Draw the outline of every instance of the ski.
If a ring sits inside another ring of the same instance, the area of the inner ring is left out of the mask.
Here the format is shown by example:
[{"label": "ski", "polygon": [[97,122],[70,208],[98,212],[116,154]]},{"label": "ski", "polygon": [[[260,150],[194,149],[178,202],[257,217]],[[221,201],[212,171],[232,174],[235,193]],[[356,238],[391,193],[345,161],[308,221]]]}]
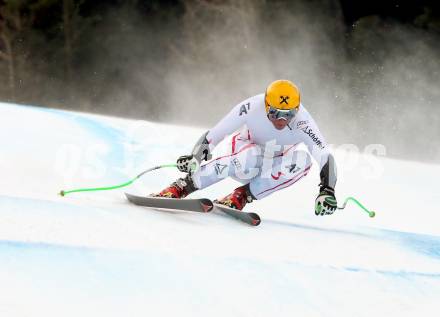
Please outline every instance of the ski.
[{"label": "ski", "polygon": [[260,224],[261,220],[258,214],[236,210],[236,209],[225,206],[221,204],[215,204],[210,200],[205,198],[197,199],[180,199],[157,197],[145,197],[133,195],[126,193],[125,194],[128,200],[132,203],[136,205],[153,208],[173,210],[191,211],[204,213],[209,212],[215,207],[219,210],[229,215],[250,225],[255,226]]},{"label": "ski", "polygon": [[177,210],[189,211],[200,212],[204,213],[209,212],[213,209],[213,204],[211,200],[205,198],[195,199],[180,199],[157,197],[145,197],[133,195],[126,193],[125,194],[128,200],[132,203],[136,205],[147,207],[162,209]]},{"label": "ski", "polygon": [[241,211],[222,205],[223,204],[214,203],[214,207],[219,210],[231,216],[248,224],[253,226],[257,226],[260,224],[261,220],[258,214],[254,213],[247,212]]}]

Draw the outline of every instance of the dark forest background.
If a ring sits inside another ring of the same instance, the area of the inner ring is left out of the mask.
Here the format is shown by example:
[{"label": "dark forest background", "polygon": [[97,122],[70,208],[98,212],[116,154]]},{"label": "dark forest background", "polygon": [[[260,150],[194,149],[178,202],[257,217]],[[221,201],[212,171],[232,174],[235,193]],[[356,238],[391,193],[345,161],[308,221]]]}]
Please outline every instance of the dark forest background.
[{"label": "dark forest background", "polygon": [[271,0],[190,0],[186,1],[98,0],[13,0],[0,2],[0,101],[77,110],[126,117],[209,127],[216,122],[234,105],[244,98],[262,92],[271,80],[286,78],[296,82],[302,91],[303,102],[318,122],[331,144],[354,143],[360,147],[372,143],[381,143],[387,146],[387,155],[440,163],[440,10],[439,1],[378,1],[319,0],[301,1]]}]

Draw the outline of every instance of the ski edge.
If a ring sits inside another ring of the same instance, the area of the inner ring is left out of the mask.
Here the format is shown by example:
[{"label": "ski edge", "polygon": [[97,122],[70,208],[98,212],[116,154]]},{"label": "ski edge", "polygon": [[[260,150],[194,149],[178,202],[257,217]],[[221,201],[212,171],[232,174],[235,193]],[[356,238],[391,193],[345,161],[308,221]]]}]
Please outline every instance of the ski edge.
[{"label": "ski edge", "polygon": [[[157,209],[174,210],[190,211],[195,212],[207,213],[213,210],[214,206],[211,200],[206,198],[186,199],[182,200],[178,199],[161,197],[145,197],[134,195],[128,193],[124,193],[129,202],[134,204],[134,205]],[[158,206],[138,203],[137,201],[143,198],[147,198],[158,199],[171,202],[174,204],[178,202],[184,202],[186,204],[190,202],[195,202],[199,204],[200,210],[196,210],[191,208],[186,208],[182,207],[176,208],[177,207]]]},{"label": "ski edge", "polygon": [[261,219],[259,215],[258,214],[253,212],[249,212],[239,211],[217,203],[213,203],[214,207],[219,210],[227,214],[236,219],[248,224],[252,226],[257,226],[261,223]]}]

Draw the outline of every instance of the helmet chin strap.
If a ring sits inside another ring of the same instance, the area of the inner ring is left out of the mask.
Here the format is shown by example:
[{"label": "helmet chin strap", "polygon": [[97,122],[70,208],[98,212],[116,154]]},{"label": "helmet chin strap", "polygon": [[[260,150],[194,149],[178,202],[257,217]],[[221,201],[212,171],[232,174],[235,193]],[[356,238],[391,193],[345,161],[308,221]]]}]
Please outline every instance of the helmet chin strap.
[{"label": "helmet chin strap", "polygon": [[291,130],[292,130],[292,127],[291,129],[290,124],[292,120],[289,120],[289,121],[286,119],[284,118],[280,118],[285,120],[289,122],[287,122],[286,126]]}]

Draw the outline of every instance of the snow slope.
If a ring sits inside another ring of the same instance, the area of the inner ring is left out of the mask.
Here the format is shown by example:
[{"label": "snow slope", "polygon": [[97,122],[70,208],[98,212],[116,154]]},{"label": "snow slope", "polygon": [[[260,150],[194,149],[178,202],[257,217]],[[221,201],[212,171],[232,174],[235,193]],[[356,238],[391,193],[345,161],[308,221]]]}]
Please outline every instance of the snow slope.
[{"label": "snow slope", "polygon": [[[188,151],[203,131],[198,129],[0,103],[0,299],[0,316],[207,316],[390,316],[437,316],[440,308],[440,228],[437,202],[440,197],[435,180],[440,179],[440,166],[358,155],[341,150],[336,151],[339,172],[338,197],[356,196],[378,215],[372,220],[352,205],[332,217],[316,217],[312,210],[317,189],[318,173],[315,166],[308,176],[293,186],[247,207],[258,212],[263,219],[260,227],[250,227],[217,213],[203,214],[157,211],[130,205],[124,198],[124,190],[140,194],[157,191],[180,175],[173,168],[152,172],[128,188],[113,191],[71,194],[63,198],[56,194],[62,189],[112,185],[124,182],[149,167],[174,161],[175,157]],[[214,198],[225,194],[234,188],[234,182],[228,180],[193,195]]]}]

